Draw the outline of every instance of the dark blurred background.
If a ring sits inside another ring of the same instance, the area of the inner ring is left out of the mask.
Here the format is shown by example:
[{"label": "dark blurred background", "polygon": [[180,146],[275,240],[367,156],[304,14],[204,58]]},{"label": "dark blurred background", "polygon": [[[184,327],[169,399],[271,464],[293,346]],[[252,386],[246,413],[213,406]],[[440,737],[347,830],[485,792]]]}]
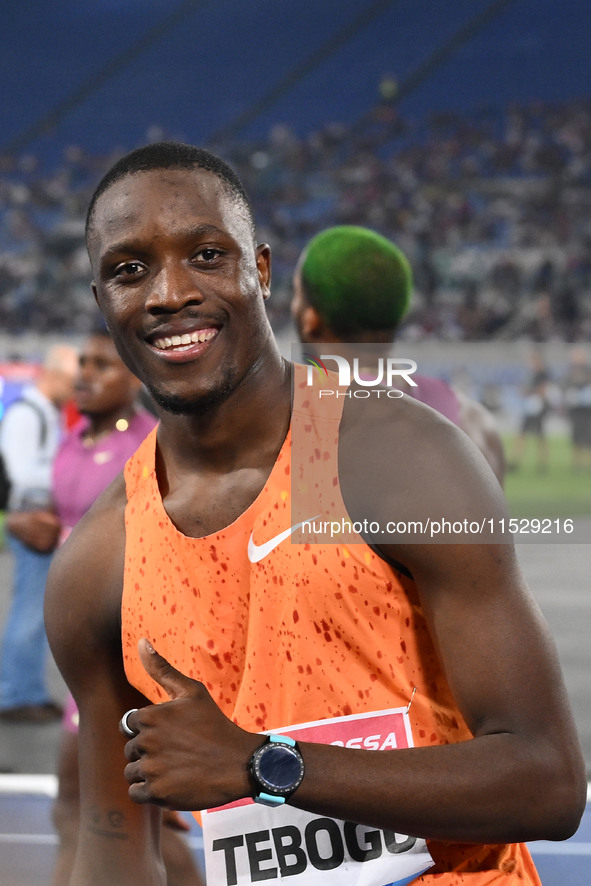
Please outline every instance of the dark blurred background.
[{"label": "dark blurred background", "polygon": [[290,276],[301,245],[320,228],[337,223],[363,223],[395,239],[409,255],[415,270],[415,299],[402,336],[411,341],[588,341],[591,336],[591,228],[588,209],[591,184],[591,96],[587,39],[591,29],[591,4],[577,0],[396,0],[352,4],[338,0],[194,0],[174,3],[167,0],[31,0],[3,8],[0,35],[0,328],[11,336],[5,347],[17,350],[25,334],[84,334],[95,314],[81,232],[88,196],[102,173],[120,154],[148,141],[174,137],[212,148],[235,166],[254,197],[260,238],[271,243],[274,253],[274,296],[268,308],[277,333],[289,327]]},{"label": "dark blurred background", "polygon": [[[291,273],[302,246],[318,230],[341,222],[367,225],[394,239],[409,255],[415,274],[414,302],[401,331],[403,353],[418,360],[421,372],[441,375],[485,403],[496,414],[510,461],[538,365],[547,374],[549,469],[540,471],[533,439],[521,467],[507,474],[507,499],[529,517],[574,517],[584,542],[591,538],[591,469],[577,470],[572,461],[568,378],[583,366],[585,390],[591,391],[591,17],[589,0],[356,0],[24,0],[2,6],[0,28],[0,407],[32,376],[49,339],[79,340],[96,321],[82,230],[88,199],[103,172],[123,153],[149,141],[174,138],[209,147],[234,165],[252,195],[261,240],[273,247],[273,295],[267,307],[284,354],[295,336],[290,324]],[[588,544],[523,544],[523,565],[554,631],[590,767]],[[588,884],[589,822],[586,818],[577,847],[536,846],[545,884]],[[25,772],[48,772],[55,759],[55,741],[42,730],[3,735],[4,765]],[[7,559],[0,549],[0,622],[8,602]],[[34,854],[16,841],[19,864]]]}]

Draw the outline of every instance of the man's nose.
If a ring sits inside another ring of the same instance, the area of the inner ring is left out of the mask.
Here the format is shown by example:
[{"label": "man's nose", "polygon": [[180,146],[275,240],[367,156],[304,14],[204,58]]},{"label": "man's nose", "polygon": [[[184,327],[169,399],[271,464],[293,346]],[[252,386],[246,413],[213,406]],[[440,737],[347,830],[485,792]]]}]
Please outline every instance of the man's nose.
[{"label": "man's nose", "polygon": [[167,261],[152,280],[146,304],[147,310],[155,313],[162,312],[177,312],[189,304],[201,304],[203,300],[203,295],[197,281],[194,269],[182,262],[176,261]]}]

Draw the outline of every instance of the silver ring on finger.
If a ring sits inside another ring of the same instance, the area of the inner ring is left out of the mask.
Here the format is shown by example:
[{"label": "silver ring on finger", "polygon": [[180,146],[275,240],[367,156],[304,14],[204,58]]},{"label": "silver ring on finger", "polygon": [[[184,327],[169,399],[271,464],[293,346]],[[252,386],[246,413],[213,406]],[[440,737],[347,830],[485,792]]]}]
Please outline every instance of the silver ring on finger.
[{"label": "silver ring on finger", "polygon": [[132,737],[138,736],[139,732],[130,728],[128,724],[128,717],[133,713],[137,712],[138,709],[130,709],[123,715],[120,721],[120,728],[127,736]]}]

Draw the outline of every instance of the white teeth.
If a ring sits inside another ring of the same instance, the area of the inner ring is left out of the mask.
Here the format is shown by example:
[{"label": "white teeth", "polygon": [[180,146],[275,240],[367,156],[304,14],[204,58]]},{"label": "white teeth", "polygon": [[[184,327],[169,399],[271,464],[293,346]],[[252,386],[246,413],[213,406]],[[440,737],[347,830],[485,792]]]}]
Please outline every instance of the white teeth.
[{"label": "white teeth", "polygon": [[175,347],[186,346],[195,343],[202,343],[211,340],[216,334],[216,330],[200,330],[190,334],[186,333],[179,335],[174,335],[170,337],[165,337],[154,341],[154,346],[158,349],[163,350]]}]

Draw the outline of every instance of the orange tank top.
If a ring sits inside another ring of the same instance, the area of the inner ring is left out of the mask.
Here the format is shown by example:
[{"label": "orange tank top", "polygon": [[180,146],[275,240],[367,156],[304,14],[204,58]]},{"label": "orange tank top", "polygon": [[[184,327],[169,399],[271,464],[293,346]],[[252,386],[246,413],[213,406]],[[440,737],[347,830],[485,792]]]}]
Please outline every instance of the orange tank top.
[{"label": "orange tank top", "polygon": [[[122,644],[126,673],[130,683],[154,703],[167,700],[162,689],[147,676],[137,654],[137,643],[143,635],[181,672],[204,683],[223,712],[246,730],[263,731],[314,721],[408,706],[414,746],[439,745],[467,740],[472,737],[453,699],[432,642],[413,581],[386,564],[360,537],[357,543],[292,543],[292,437],[296,437],[298,471],[302,472],[302,445],[322,474],[326,500],[318,507],[344,509],[336,475],[336,448],[342,401],[332,409],[316,409],[307,389],[305,370],[296,368],[294,409],[291,428],[261,494],[233,524],[204,538],[187,538],[176,529],[163,507],[155,471],[156,429],[151,433],[126,465],[126,551],[122,614]],[[517,844],[497,846],[455,845],[428,842],[440,886],[518,882],[540,884],[526,848]],[[430,871],[415,882],[432,883]]]}]

